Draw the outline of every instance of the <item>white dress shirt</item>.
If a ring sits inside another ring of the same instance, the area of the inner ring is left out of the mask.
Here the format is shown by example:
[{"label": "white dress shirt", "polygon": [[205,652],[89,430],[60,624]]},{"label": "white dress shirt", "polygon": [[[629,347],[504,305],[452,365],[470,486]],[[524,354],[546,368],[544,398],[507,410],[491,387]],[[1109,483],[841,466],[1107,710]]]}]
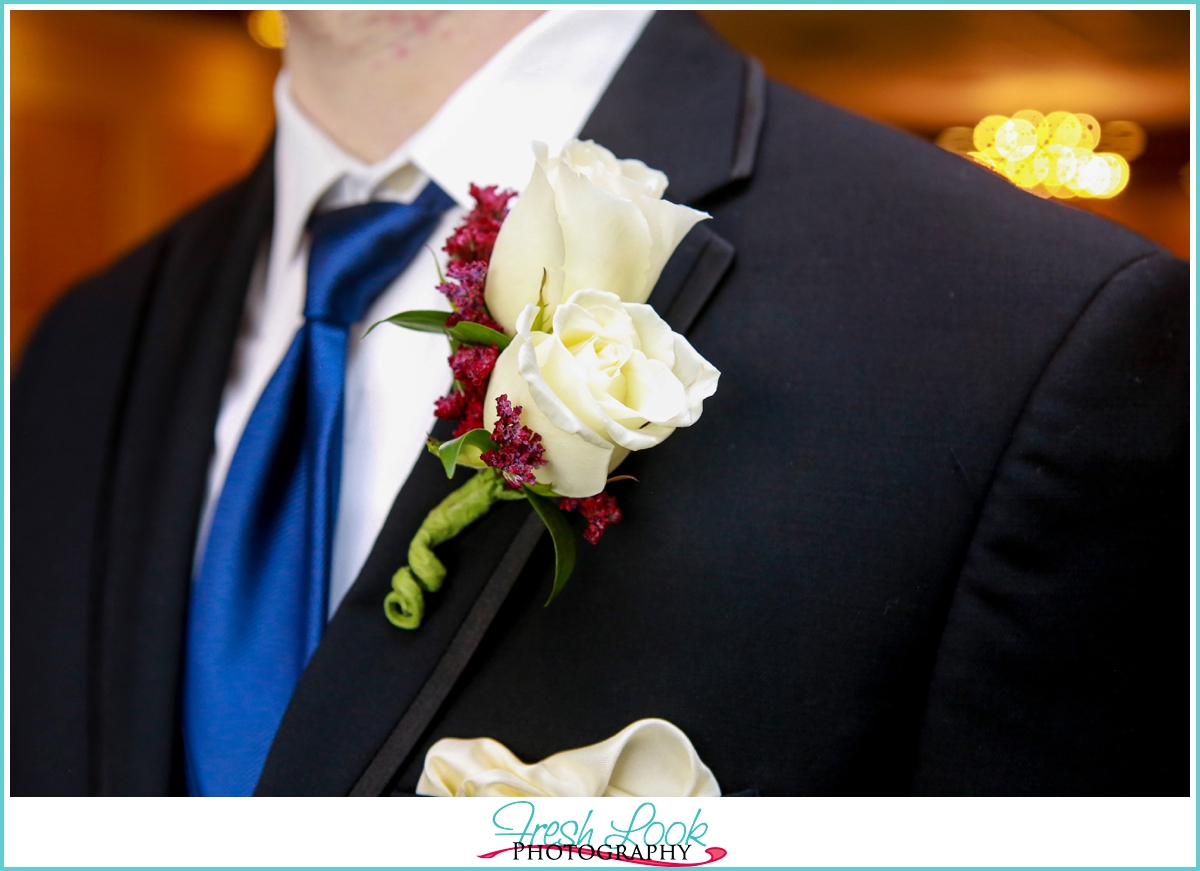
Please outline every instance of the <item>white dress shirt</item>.
[{"label": "white dress shirt", "polygon": [[[545,13],[518,34],[452,95],[435,116],[393,154],[370,166],[343,152],[291,99],[286,69],[276,81],[275,211],[273,235],[254,272],[215,430],[215,443],[196,551],[197,571],[215,506],[243,429],[303,321],[308,250],[305,223],[313,210],[349,206],[373,200],[411,201],[432,179],[459,204],[446,214],[428,242],[444,270],[443,242],[470,204],[469,183],[523,189],[533,169],[532,140],[547,142],[552,153],[577,135],[653,12],[645,10],[556,10]],[[420,255],[373,304],[362,322],[352,327],[346,368],[343,467],[332,558],[328,612],[331,617],[363,565],[401,487],[424,452],[424,439],[434,423],[434,401],[448,392],[452,379],[447,363],[448,344],[444,336],[385,327],[358,341],[368,324],[408,309],[449,309],[436,289],[437,273],[433,256]]]}]

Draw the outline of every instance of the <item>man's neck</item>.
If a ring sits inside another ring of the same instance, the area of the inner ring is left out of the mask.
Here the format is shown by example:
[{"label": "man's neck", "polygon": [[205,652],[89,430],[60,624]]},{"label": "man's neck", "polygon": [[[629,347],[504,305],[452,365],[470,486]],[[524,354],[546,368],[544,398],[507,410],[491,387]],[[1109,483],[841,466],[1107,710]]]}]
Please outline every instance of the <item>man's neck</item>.
[{"label": "man's neck", "polygon": [[297,105],[344,149],[367,163],[373,163],[393,152],[427,122],[458,87],[541,12],[536,10],[476,11],[294,11],[288,12],[289,36],[284,58],[291,75],[291,94]]}]

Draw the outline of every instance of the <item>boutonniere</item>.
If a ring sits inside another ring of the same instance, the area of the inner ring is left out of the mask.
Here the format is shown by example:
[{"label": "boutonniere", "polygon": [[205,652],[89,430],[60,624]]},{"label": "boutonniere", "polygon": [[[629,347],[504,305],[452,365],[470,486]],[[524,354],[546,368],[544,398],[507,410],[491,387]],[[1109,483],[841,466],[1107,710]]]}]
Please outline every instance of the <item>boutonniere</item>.
[{"label": "boutonniere", "polygon": [[529,184],[509,211],[514,192],[471,186],[475,206],[443,246],[450,260],[438,288],[449,300],[452,311],[407,311],[384,321],[410,329],[445,333],[450,340],[454,390],[436,403],[436,416],[459,422],[452,439],[441,444],[431,438],[429,448],[451,477],[459,464],[479,471],[429,513],[410,544],[407,565],[396,571],[384,606],[388,619],[399,628],[416,629],[424,615],[424,595],[439,590],[447,572],[432,548],[455,536],[499,501],[526,499],[545,523],[553,539],[557,566],[548,605],[568,581],[576,560],[574,533],[563,512],[578,511],[586,522],[585,539],[593,545],[622,515],[607,484],[627,477],[612,474],[629,452],[649,449],[701,417],[703,401],[716,391],[719,372],[645,303],[667,261],[692,226],[709,215],[663,199],[668,177],[637,160],[619,160],[596,143],[572,141],[554,158],[540,142],[534,145],[536,161]]}]

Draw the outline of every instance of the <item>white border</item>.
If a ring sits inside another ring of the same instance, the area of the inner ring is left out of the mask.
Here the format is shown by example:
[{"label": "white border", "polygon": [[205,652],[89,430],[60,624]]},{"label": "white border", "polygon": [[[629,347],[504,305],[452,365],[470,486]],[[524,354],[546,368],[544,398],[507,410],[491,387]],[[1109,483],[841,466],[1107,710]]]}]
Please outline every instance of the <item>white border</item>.
[{"label": "white border", "polygon": [[[886,798],[662,799],[655,802],[662,815],[690,815],[700,807],[709,826],[708,843],[730,850],[717,867],[810,865],[833,866],[1196,866],[1196,391],[1195,276],[1192,272],[1191,448],[1192,686],[1191,797],[1171,799],[941,799]],[[38,799],[9,797],[9,590],[4,584],[4,864],[35,866],[454,866],[512,864],[510,856],[484,862],[475,855],[496,847],[490,818],[501,800],[349,801],[342,799]],[[9,5],[4,6],[4,324],[4,541],[10,541],[10,367],[10,78]],[[538,799],[539,817],[576,818],[592,806],[605,819],[631,815],[640,800]],[[214,9],[202,4],[76,4],[20,4],[20,9]],[[848,4],[711,4],[710,9],[846,9]],[[853,4],[856,9],[978,9],[982,4],[868,4]],[[988,9],[1113,9],[1112,4],[987,4]],[[1191,82],[1195,100],[1195,7],[1149,3],[1135,8],[1191,10]],[[314,8],[306,4],[249,4],[221,8]],[[491,4],[421,4],[426,8],[498,8]],[[1196,226],[1193,218],[1190,245],[1195,263]],[[344,4],[336,8],[378,8],[376,4]],[[504,4],[513,8],[544,8],[544,4]],[[4,571],[7,580],[11,557],[4,547]],[[1193,179],[1190,204],[1195,217],[1196,193]],[[1190,157],[1195,164],[1194,118]]]},{"label": "white border", "polygon": [[[730,851],[713,869],[753,866],[1133,866],[1195,866],[1195,813],[1192,799],[1025,799],[750,798],[744,799],[655,799],[658,820],[691,822],[699,808],[708,828],[704,843]],[[513,867],[511,853],[486,861],[476,856],[511,845],[509,838],[497,838],[491,817],[506,799],[81,799],[8,799],[5,810],[5,864],[28,866],[395,866],[399,865]],[[643,799],[537,799],[537,820],[582,820],[590,808],[598,845],[612,822],[627,822]],[[519,865],[636,869],[642,867],[611,862],[568,860],[532,862],[521,859]]]}]

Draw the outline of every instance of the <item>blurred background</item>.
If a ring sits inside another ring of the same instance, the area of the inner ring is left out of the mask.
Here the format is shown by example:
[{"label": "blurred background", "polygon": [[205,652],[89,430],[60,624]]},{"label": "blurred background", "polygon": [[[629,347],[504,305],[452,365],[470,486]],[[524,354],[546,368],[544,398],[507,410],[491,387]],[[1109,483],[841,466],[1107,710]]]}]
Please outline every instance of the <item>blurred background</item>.
[{"label": "blurred background", "polygon": [[[280,63],[278,47],[284,37],[278,13],[235,11],[127,11],[13,10],[10,19],[11,358],[14,362],[41,315],[68,286],[104,266],[183,211],[250,170],[274,127],[270,88]],[[1189,12],[1157,10],[707,11],[703,17],[735,46],[760,58],[771,76],[853,111],[960,151],[970,148],[970,129],[986,117],[1028,110],[1088,113],[1104,125],[1127,121],[1124,152],[1130,163],[1128,186],[1112,198],[1061,200],[1061,208],[1085,208],[1119,221],[1187,258],[1190,238],[1190,151]],[[1143,134],[1144,146],[1131,148],[1128,138]],[[1116,150],[1102,135],[1097,151]]]}]

